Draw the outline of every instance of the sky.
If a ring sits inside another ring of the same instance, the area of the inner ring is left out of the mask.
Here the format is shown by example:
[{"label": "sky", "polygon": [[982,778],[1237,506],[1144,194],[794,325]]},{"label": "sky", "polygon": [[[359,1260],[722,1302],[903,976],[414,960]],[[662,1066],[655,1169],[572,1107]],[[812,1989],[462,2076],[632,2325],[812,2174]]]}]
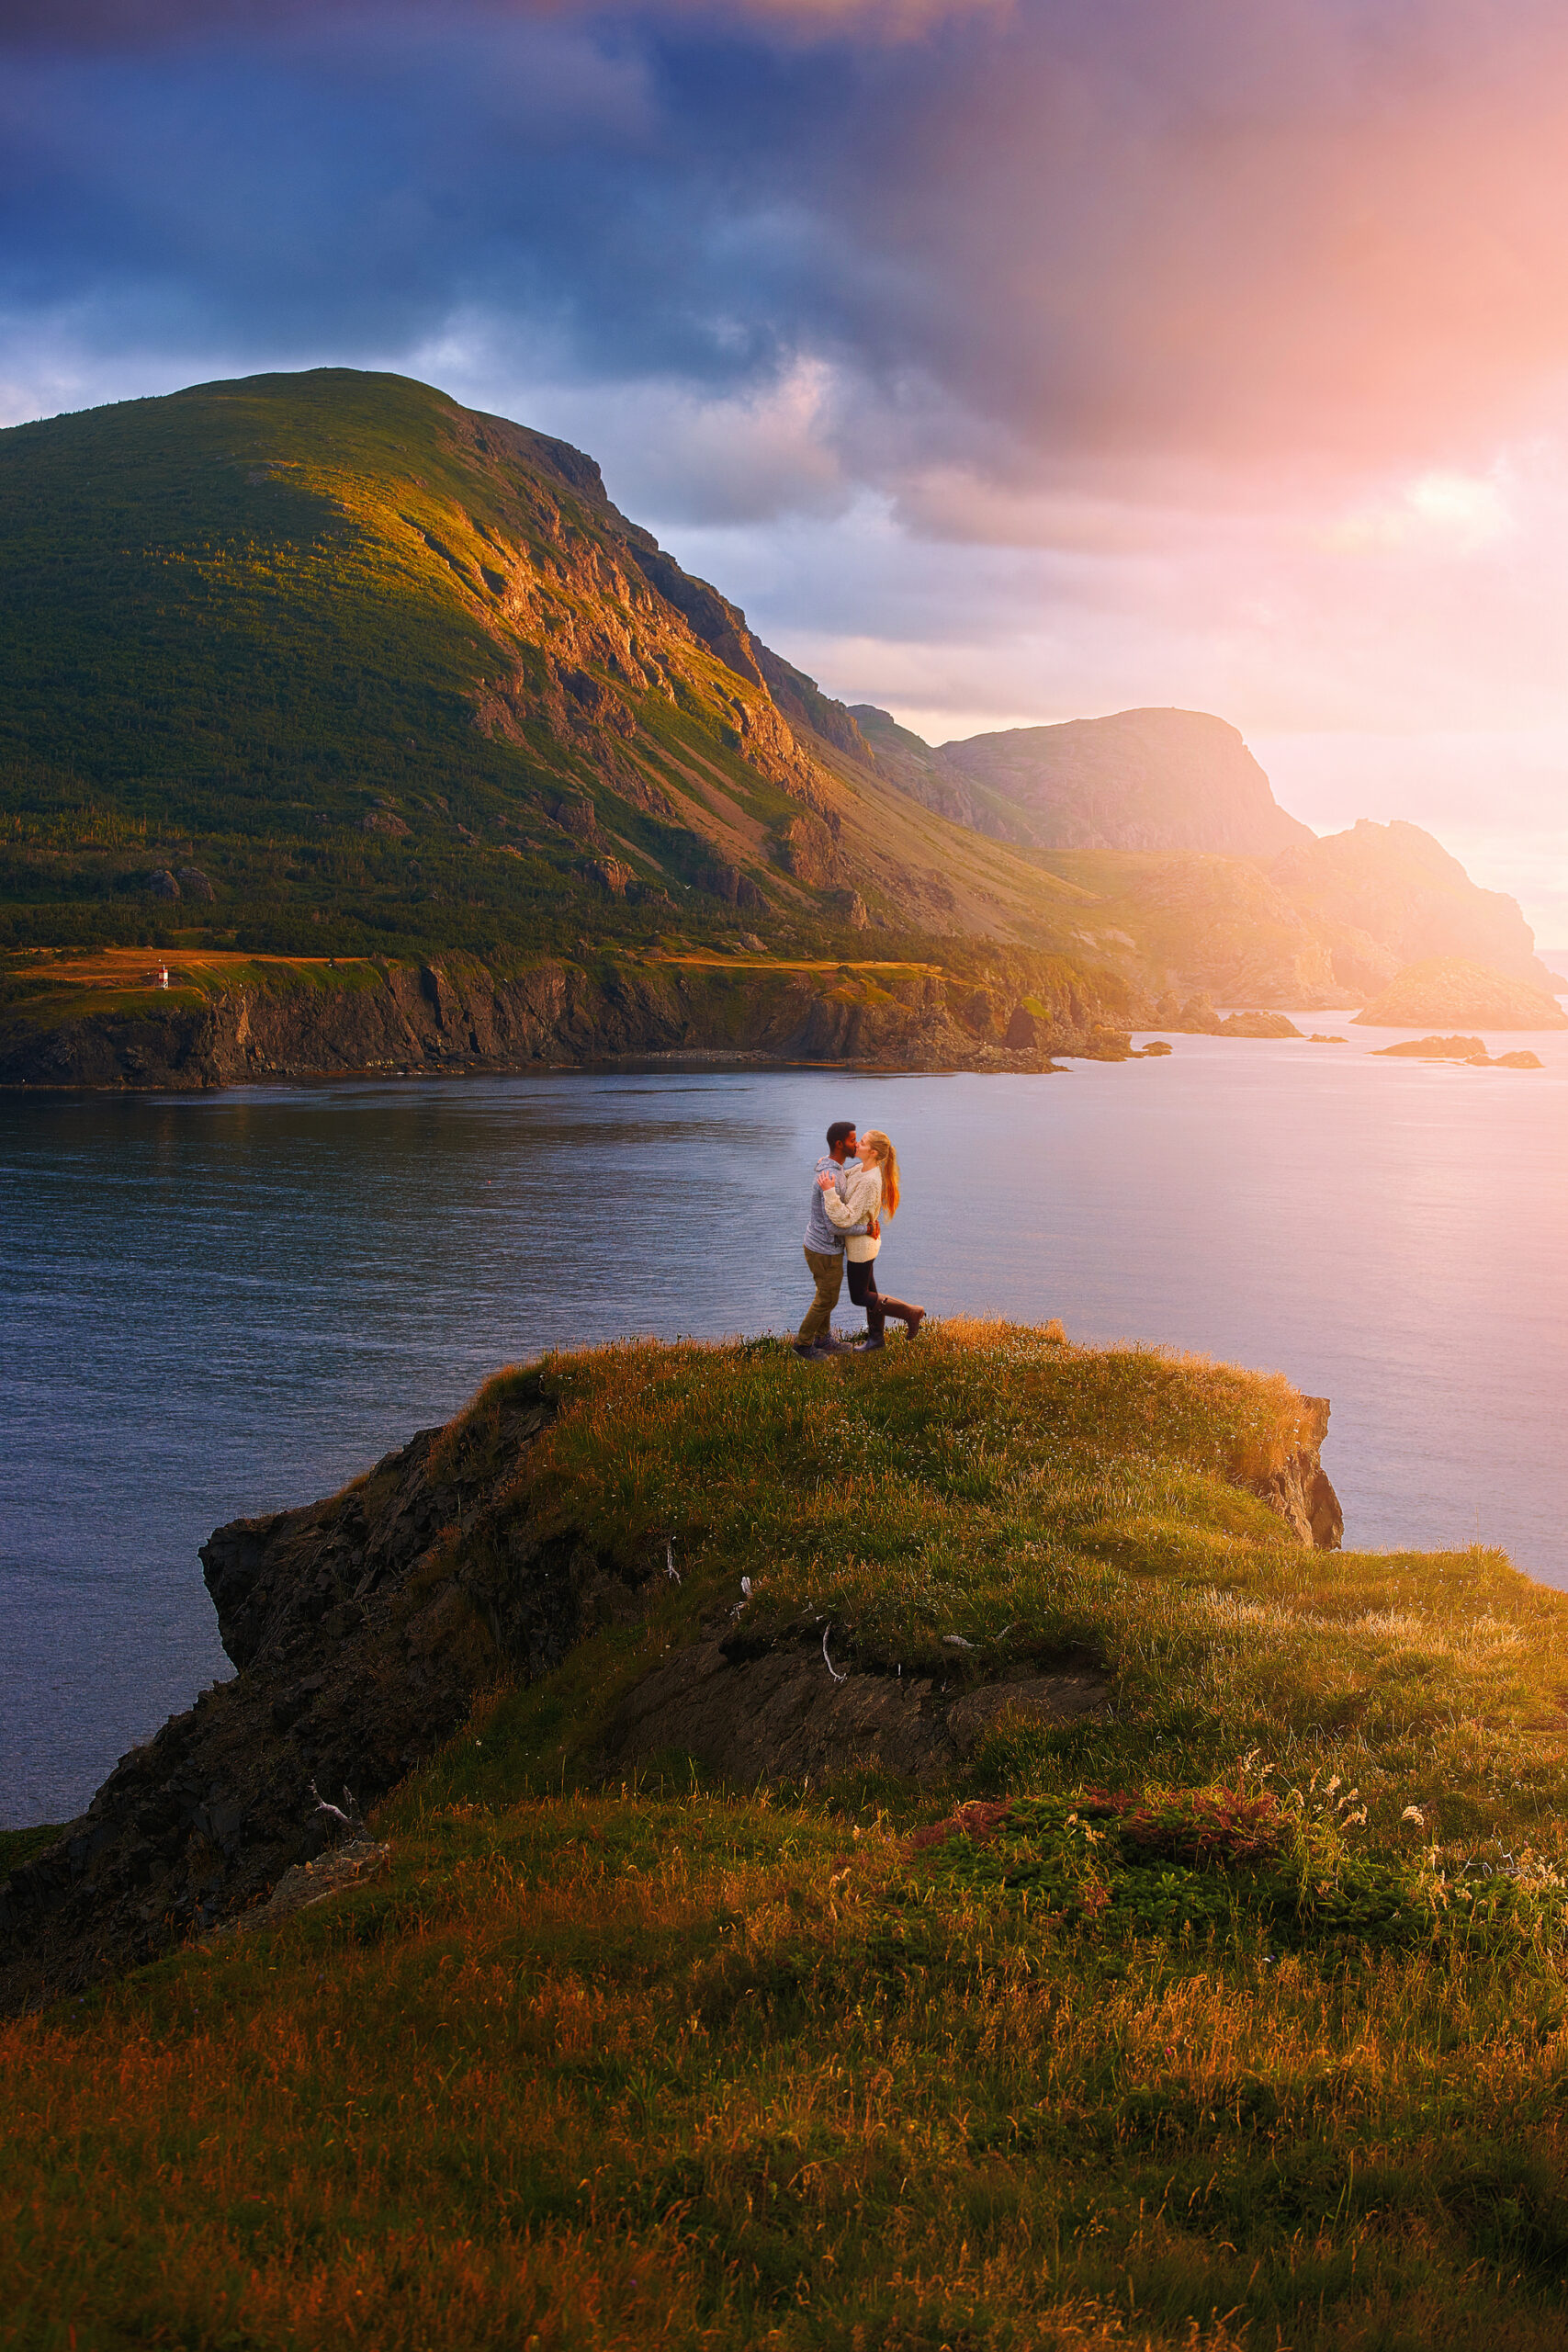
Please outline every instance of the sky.
[{"label": "sky", "polygon": [[696,0],[604,8],[562,0],[8,0],[0,23],[0,424],[265,368],[332,364],[396,368],[592,450],[617,503],[744,607],[760,635],[845,700],[877,702],[931,741],[1158,703],[1216,711],[1241,728],[1287,807],[1319,831],[1401,816],[1433,830],[1483,884],[1517,894],[1547,946],[1568,944],[1568,17],[1559,0]]}]

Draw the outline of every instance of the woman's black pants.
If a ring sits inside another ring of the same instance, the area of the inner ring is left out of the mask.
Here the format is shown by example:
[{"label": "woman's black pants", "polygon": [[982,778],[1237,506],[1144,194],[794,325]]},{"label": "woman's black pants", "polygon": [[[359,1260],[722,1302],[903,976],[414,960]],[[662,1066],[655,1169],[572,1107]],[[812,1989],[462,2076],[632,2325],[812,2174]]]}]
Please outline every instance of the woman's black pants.
[{"label": "woman's black pants", "polygon": [[880,1332],[886,1319],[875,1281],[875,1260],[860,1261],[846,1259],[846,1271],[850,1298],[854,1306],[864,1308],[869,1330],[874,1334]]}]

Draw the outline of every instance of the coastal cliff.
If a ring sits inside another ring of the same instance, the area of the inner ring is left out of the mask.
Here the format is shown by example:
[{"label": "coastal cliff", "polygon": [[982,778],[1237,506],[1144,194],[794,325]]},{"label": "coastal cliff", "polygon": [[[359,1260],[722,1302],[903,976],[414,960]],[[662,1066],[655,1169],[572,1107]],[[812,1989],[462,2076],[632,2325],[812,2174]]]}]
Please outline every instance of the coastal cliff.
[{"label": "coastal cliff", "polygon": [[[135,1965],[245,1913],[461,1730],[483,1692],[547,1679],[588,1643],[608,1649],[604,1702],[578,1722],[591,1775],[676,1747],[741,1781],[784,1780],[875,1752],[886,1769],[925,1781],[963,1767],[1009,1706],[1053,1722],[1101,1709],[1115,1685],[1115,1643],[1064,1611],[1058,1575],[1047,1569],[1017,1589],[1004,1645],[962,1631],[986,1600],[986,1512],[971,1500],[966,1457],[944,1458],[974,1419],[971,1382],[992,1383],[1025,1412],[1012,1441],[1038,1476],[1083,1431],[1102,1450],[1115,1414],[1132,1415],[1119,1445],[1143,1482],[1163,1453],[1195,1529],[1206,1514],[1266,1547],[1336,1548],[1343,1522],[1320,1456],[1330,1408],[1280,1382],[1137,1352],[1077,1351],[1047,1333],[941,1325],[878,1360],[802,1368],[782,1344],[603,1350],[500,1376],[452,1424],[422,1431],[333,1498],[219,1528],[200,1555],[223,1645],[237,1671],[120,1762],[81,1818],[0,1887],[0,2009],[17,2009]],[[891,1431],[882,1441],[888,1476],[913,1477],[932,1535],[960,1509],[975,1565],[940,1595],[931,1626],[895,1625],[884,1592],[836,1607],[838,1664],[824,1668],[822,1620],[790,1577],[791,1553],[817,1543],[819,1504],[801,1483],[799,1412],[852,1425],[867,1410],[914,1414],[913,1453]],[[739,1547],[725,1532],[715,1474],[677,1457],[662,1487],[648,1457],[650,1396],[663,1433],[718,1411],[720,1445],[691,1438],[746,1509],[755,1569],[737,1599]],[[1073,1492],[1089,1550],[1111,1538],[1091,1481]],[[571,1451],[590,1389],[598,1435],[584,1464]],[[708,1754],[726,1722],[731,1744]]]},{"label": "coastal cliff", "polygon": [[914,1069],[1046,1069],[1053,1053],[1121,1059],[1130,1051],[1129,1028],[1152,1009],[1111,974],[1090,980],[1058,958],[1031,958],[1015,976],[960,978],[918,963],[830,964],[694,954],[686,956],[543,960],[510,973],[462,956],[418,965],[369,959],[338,965],[215,956],[173,959],[169,990],[147,987],[141,956],[133,987],[109,998],[88,976],[73,989],[66,982],[15,1009],[0,1027],[0,1087],[204,1089],[266,1078],[569,1068],[618,1057],[721,1054],[783,1061]]}]

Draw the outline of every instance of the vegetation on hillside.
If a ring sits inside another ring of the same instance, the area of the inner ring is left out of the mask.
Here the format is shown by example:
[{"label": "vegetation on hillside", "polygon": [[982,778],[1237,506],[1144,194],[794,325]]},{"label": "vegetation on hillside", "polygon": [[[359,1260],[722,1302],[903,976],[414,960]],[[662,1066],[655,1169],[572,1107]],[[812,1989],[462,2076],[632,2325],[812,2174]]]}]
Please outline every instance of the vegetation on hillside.
[{"label": "vegetation on hillside", "polygon": [[992,933],[1025,945],[1060,946],[1078,894],[997,845],[972,841],[862,772],[848,785],[835,738],[859,741],[848,715],[751,639],[740,614],[610,506],[591,458],[403,379],[330,369],[214,384],[0,433],[0,945],[211,944],[284,954],[550,951],[647,940],[678,922],[703,936],[739,922],[832,942],[872,911],[893,933]]},{"label": "vegetation on hillside", "polygon": [[[604,1628],[531,1689],[494,1690],[453,1746],[381,1809],[391,1862],[382,1881],[1,2031],[0,2243],[17,2344],[694,2346],[1268,2347],[1555,2346],[1568,2279],[1562,1806],[1568,1605],[1490,1555],[1316,1555],[1239,1485],[1291,1450],[1301,1405],[1287,1383],[1140,1351],[1086,1351],[1010,1327],[943,1326],[854,1366],[803,1367],[776,1344],[603,1349],[501,1375],[444,1439],[456,1474],[502,1460],[509,1399],[543,1390],[559,1412],[516,1468],[538,1509],[610,1547],[669,1544],[679,1573],[637,1623]],[[862,1772],[829,1788],[750,1792],[710,1787],[678,1756],[637,1779],[603,1778],[604,1728],[631,1679],[740,1600],[756,1637],[831,1634],[840,1665],[916,1661],[959,1679],[1015,1657],[1093,1656],[1110,1679],[1107,1712],[1053,1730],[1004,1717],[955,1784],[926,1795]]]},{"label": "vegetation on hillside", "polygon": [[[576,906],[593,904],[596,928],[613,939],[647,926],[576,869],[599,842],[601,766],[535,711],[533,727],[480,729],[475,712],[486,680],[519,658],[504,613],[506,578],[520,563],[559,575],[559,606],[543,623],[570,628],[572,558],[601,555],[610,536],[587,491],[552,474],[549,444],[491,448],[457,405],[404,379],[324,370],[297,379],[256,379],[15,429],[0,437],[6,685],[0,735],[12,938],[65,943],[168,941],[192,927],[283,953],[565,943]],[[774,820],[795,809],[715,738],[722,665],[693,640],[672,677],[639,678],[638,721],[673,761],[694,747]],[[605,812],[673,881],[712,851],[617,799]],[[155,899],[149,877],[186,862],[209,876],[218,898]]]}]

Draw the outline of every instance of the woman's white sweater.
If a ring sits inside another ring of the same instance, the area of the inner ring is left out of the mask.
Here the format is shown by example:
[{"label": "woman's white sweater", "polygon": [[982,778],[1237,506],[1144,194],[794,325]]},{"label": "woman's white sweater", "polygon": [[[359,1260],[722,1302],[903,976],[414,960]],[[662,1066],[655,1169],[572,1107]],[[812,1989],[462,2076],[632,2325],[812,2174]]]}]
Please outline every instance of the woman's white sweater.
[{"label": "woman's white sweater", "polygon": [[842,1231],[849,1231],[865,1225],[879,1215],[883,1186],[880,1168],[874,1165],[860,1169],[851,1179],[841,1200],[836,1190],[823,1191],[822,1197],[823,1206],[831,1225]]}]

